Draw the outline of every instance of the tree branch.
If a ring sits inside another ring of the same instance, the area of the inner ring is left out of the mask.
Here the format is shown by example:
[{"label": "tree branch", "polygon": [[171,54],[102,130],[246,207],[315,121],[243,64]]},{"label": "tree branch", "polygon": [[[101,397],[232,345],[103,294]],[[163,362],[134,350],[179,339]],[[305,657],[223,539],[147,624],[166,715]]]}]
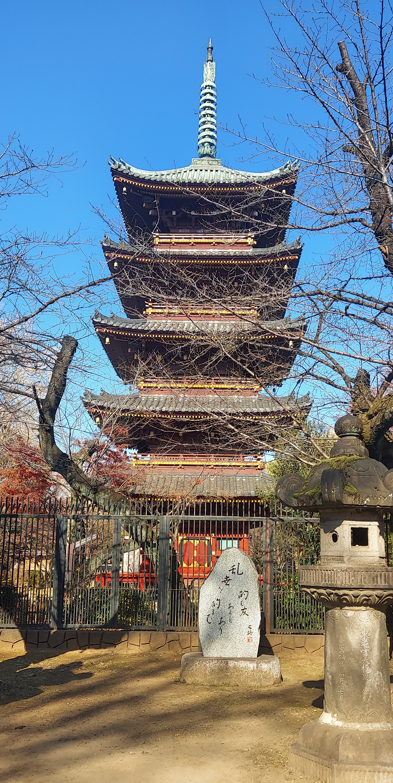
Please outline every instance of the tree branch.
[{"label": "tree branch", "polygon": [[62,340],[61,348],[56,358],[45,397],[41,399],[35,394],[39,415],[39,441],[41,450],[45,460],[51,469],[63,476],[76,495],[80,496],[100,505],[106,509],[112,506],[124,503],[124,496],[109,489],[103,484],[86,475],[78,464],[57,446],[54,430],[55,419],[66,388],[68,370],[75,354],[78,344],[76,339],[71,336],[65,336]]}]

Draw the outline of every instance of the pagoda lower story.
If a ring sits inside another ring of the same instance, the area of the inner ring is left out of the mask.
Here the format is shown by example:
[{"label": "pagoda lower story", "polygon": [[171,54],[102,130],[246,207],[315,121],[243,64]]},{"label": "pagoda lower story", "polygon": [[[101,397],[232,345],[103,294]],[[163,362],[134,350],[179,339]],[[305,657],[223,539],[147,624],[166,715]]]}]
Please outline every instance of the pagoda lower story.
[{"label": "pagoda lower story", "polygon": [[113,159],[111,169],[128,241],[103,240],[103,250],[126,316],[96,313],[92,323],[106,353],[120,379],[131,387],[128,393],[119,395],[86,393],[83,401],[91,417],[110,439],[115,437],[133,450],[134,481],[130,491],[136,497],[174,500],[258,498],[272,488],[272,481],[265,468],[264,451],[273,446],[278,433],[306,416],[311,406],[308,397],[276,396],[275,390],[288,378],[306,327],[304,318],[286,318],[286,309],[301,252],[300,242],[285,243],[285,234],[298,171],[291,163],[268,173],[244,172],[226,168],[216,156],[216,104],[215,65],[209,44],[202,88],[197,158],[186,168],[155,172],[144,171]]},{"label": "pagoda lower story", "polygon": [[283,397],[278,401],[240,385],[237,395],[218,388],[213,394],[209,389],[200,388],[165,389],[163,380],[157,382],[148,392],[139,390],[129,396],[85,393],[85,405],[96,422],[109,434],[120,428],[121,442],[137,450],[132,459],[136,472],[136,482],[133,494],[159,497],[258,497],[271,489],[272,481],[266,471],[263,456],[255,452],[255,445],[269,440],[273,443],[277,428],[291,423],[291,416],[302,408],[305,413],[310,409],[308,397],[295,401],[292,397]]}]

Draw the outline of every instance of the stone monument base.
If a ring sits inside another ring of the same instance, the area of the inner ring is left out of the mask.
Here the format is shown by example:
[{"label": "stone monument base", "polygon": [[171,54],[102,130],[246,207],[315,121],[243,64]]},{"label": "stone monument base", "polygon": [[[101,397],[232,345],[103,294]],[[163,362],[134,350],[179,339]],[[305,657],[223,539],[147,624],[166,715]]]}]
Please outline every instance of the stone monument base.
[{"label": "stone monument base", "polygon": [[227,685],[246,686],[264,688],[281,683],[281,671],[280,660],[275,656],[263,655],[257,658],[230,658],[204,657],[202,653],[187,653],[182,656],[181,663],[180,680],[189,684],[214,685]]},{"label": "stone monument base", "polygon": [[363,726],[344,727],[324,724],[317,719],[306,724],[300,731],[297,743],[292,745],[289,752],[289,764],[292,770],[312,781],[320,783],[393,783],[393,727],[384,728]]}]

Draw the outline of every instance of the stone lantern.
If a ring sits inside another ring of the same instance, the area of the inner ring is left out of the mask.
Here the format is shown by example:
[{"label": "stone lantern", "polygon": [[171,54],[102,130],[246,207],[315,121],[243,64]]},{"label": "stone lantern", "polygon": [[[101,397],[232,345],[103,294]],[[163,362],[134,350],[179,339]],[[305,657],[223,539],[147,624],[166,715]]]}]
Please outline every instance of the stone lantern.
[{"label": "stone lantern", "polygon": [[300,568],[299,581],[304,592],[323,603],[326,608],[325,635],[325,692],[323,712],[319,719],[307,723],[301,730],[297,742],[290,748],[290,764],[296,771],[314,781],[341,783],[393,783],[393,729],[386,620],[386,607],[393,602],[393,568],[386,566],[383,513],[393,510],[393,470],[389,470],[381,463],[370,458],[361,438],[362,428],[360,420],[356,416],[346,415],[337,421],[335,428],[338,439],[332,449],[330,458],[314,467],[305,480],[295,475],[284,476],[277,484],[276,493],[282,502],[295,508],[320,512],[321,528],[321,565]]}]

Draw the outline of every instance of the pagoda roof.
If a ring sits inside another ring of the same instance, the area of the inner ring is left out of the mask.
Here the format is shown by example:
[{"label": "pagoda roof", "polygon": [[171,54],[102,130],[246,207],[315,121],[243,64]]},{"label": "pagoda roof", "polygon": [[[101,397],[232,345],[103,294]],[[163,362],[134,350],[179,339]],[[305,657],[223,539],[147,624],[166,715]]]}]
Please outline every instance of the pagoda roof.
[{"label": "pagoda roof", "polygon": [[254,475],[225,474],[219,475],[211,475],[211,471],[183,471],[178,474],[174,472],[167,474],[158,473],[153,469],[146,468],[139,482],[132,489],[132,494],[147,497],[173,498],[177,497],[210,498],[259,498],[261,492],[270,492],[274,490],[275,480],[265,469],[256,471]]},{"label": "pagoda roof", "polygon": [[151,334],[162,334],[166,333],[186,335],[204,334],[215,335],[227,334],[233,332],[244,331],[248,332],[256,331],[259,337],[263,330],[273,337],[294,332],[304,332],[306,325],[306,320],[303,315],[293,320],[289,317],[279,320],[265,321],[267,322],[252,320],[248,322],[246,318],[235,320],[197,320],[184,317],[176,319],[164,318],[142,318],[130,319],[114,315],[106,316],[96,310],[92,321],[95,327],[101,326],[116,330],[124,330],[128,333],[133,332]]},{"label": "pagoda roof", "polygon": [[189,166],[167,170],[155,171],[144,170],[134,167],[121,159],[117,160],[111,156],[109,163],[114,177],[119,174],[125,175],[137,184],[151,183],[152,186],[163,184],[182,186],[203,185],[207,186],[222,185],[264,185],[272,182],[286,180],[294,181],[297,177],[299,168],[297,163],[286,162],[283,166],[267,172],[246,172],[230,168],[222,164],[221,160],[214,158],[193,158]]},{"label": "pagoda roof", "polygon": [[135,392],[125,395],[111,394],[103,391],[98,395],[86,390],[83,399],[83,403],[87,409],[91,409],[113,411],[119,416],[150,414],[154,416],[169,414],[185,414],[185,416],[218,414],[235,415],[243,414],[257,416],[284,414],[288,411],[293,413],[301,411],[308,412],[311,406],[310,398],[308,394],[296,399],[293,395],[279,398],[267,395],[257,394],[250,396],[240,394],[201,394],[189,393],[179,394],[162,393],[158,394]]},{"label": "pagoda roof", "polygon": [[225,258],[230,263],[239,263],[243,258],[247,263],[251,257],[253,262],[260,260],[263,263],[273,258],[278,260],[280,256],[286,257],[291,255],[300,256],[303,245],[299,238],[290,243],[283,242],[267,248],[258,248],[250,246],[246,248],[236,248],[226,249],[224,245],[218,245],[212,248],[205,249],[198,247],[177,248],[167,247],[167,248],[152,246],[143,250],[139,250],[131,244],[124,241],[116,242],[105,235],[102,244],[104,252],[116,252],[116,256],[121,257],[123,253],[135,260],[142,261],[157,261],[164,260],[169,256],[171,260],[183,258],[187,262],[195,257],[204,261],[211,258],[213,262],[214,257]]}]

